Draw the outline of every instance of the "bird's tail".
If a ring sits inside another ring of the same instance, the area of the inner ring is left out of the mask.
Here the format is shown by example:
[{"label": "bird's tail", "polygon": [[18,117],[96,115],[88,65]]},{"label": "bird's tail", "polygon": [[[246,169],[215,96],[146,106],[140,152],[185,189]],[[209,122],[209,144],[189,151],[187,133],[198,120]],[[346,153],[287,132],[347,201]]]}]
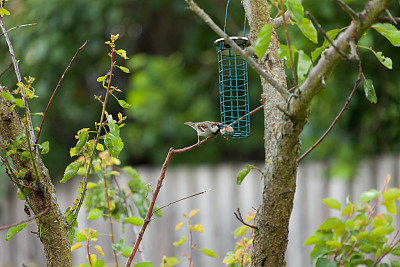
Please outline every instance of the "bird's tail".
[{"label": "bird's tail", "polygon": [[195,127],[195,123],[191,122],[185,122],[184,124],[189,126],[195,129],[197,129]]}]

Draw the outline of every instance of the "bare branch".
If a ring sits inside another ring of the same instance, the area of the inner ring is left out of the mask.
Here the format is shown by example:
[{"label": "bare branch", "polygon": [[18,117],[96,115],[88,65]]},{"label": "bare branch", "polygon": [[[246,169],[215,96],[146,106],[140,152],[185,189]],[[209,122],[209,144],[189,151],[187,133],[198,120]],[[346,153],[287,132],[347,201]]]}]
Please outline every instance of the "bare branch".
[{"label": "bare branch", "polygon": [[43,211],[39,212],[38,214],[20,222],[5,226],[1,227],[0,226],[0,231],[11,228],[11,227],[24,223],[26,223],[35,219],[42,216],[43,215],[47,213],[50,209],[50,207],[46,207]]},{"label": "bare branch", "polygon": [[0,79],[10,68],[11,70],[11,68],[13,65],[12,61],[9,66],[0,74]]},{"label": "bare branch", "polygon": [[297,163],[298,163],[302,160],[313,150],[320,144],[332,129],[334,125],[335,125],[342,115],[347,108],[358,86],[361,81],[362,76],[362,72],[361,61],[359,61],[359,73],[356,81],[352,90],[343,107],[339,113],[331,124],[326,131],[313,146],[308,149],[304,154],[297,159]]},{"label": "bare branch", "polygon": [[[15,55],[12,44],[9,38],[1,17],[0,18],[0,26],[2,30],[4,37],[6,40],[12,60],[17,78],[18,82],[22,82],[17,60],[16,61]],[[28,125],[30,137],[31,141],[33,144],[35,136],[33,128],[31,116],[27,101],[24,90],[21,90],[21,95],[23,100],[25,104],[25,108],[26,114],[28,121]]]},{"label": "bare branch", "polygon": [[0,37],[7,33],[11,31],[22,27],[31,26],[37,25],[37,23],[33,23],[29,24],[25,24],[13,27],[14,28],[11,28],[8,30],[0,34]]},{"label": "bare branch", "polygon": [[221,37],[224,38],[225,42],[238,52],[249,64],[254,70],[266,80],[280,93],[283,98],[287,99],[290,94],[286,88],[284,87],[276,80],[269,74],[249,55],[242,49],[232,40],[229,37],[222,29],[218,27],[212,19],[192,0],[185,0],[188,4],[191,10],[197,14],[209,27]]},{"label": "bare branch", "polygon": [[345,12],[349,14],[352,19],[356,21],[360,19],[359,18],[356,12],[349,6],[344,2],[341,0],[334,0]]},{"label": "bare branch", "polygon": [[392,17],[386,16],[382,16],[378,18],[378,22],[385,23],[392,23],[397,25],[398,22],[400,22],[400,17]]},{"label": "bare branch", "polygon": [[240,212],[240,210],[238,207],[237,212],[238,213],[234,212],[234,214],[237,219],[238,220],[244,225],[253,229],[257,229],[255,230],[259,229],[253,225],[248,224],[244,221]]},{"label": "bare branch", "polygon": [[60,86],[61,83],[65,75],[69,69],[72,63],[75,59],[78,54],[86,45],[88,41],[87,41],[80,47],[79,47],[77,51],[71,60],[61,77],[48,103],[41,121],[40,127],[36,140],[35,144],[37,144],[42,130],[43,124],[47,114],[49,107],[52,102],[53,98],[54,98],[55,94]]},{"label": "bare branch", "polygon": [[323,30],[321,26],[311,14],[307,11],[305,11],[305,14],[309,17],[313,24],[325,38],[336,50],[339,54],[343,56],[346,60],[350,60],[350,59],[347,54],[346,54],[336,46],[333,42],[328,36],[324,30]]},{"label": "bare branch", "polygon": [[153,214],[160,210],[176,203],[193,197],[203,194],[211,190],[212,189],[210,189],[203,191],[186,197],[185,197],[169,203],[168,204],[161,207],[153,211]]}]

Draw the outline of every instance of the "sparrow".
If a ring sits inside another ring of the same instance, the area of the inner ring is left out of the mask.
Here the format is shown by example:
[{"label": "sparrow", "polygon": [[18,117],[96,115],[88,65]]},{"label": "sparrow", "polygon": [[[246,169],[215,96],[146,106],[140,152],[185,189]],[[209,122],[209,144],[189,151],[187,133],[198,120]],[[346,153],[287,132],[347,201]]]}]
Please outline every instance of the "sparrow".
[{"label": "sparrow", "polygon": [[189,126],[196,130],[198,137],[198,143],[200,142],[199,137],[202,136],[207,137],[211,137],[216,135],[220,132],[221,128],[221,123],[217,122],[207,121],[203,121],[205,122],[185,122],[184,124]]}]

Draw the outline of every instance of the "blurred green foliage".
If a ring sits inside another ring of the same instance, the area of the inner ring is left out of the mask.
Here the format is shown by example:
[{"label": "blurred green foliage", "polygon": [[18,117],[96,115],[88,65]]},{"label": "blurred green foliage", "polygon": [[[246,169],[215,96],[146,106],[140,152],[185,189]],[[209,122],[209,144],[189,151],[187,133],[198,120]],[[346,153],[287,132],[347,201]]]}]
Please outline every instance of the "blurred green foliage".
[{"label": "blurred green foliage", "polygon": [[[127,62],[133,73],[129,76],[117,71],[115,75],[118,85],[126,94],[126,100],[133,106],[127,111],[128,119],[120,132],[126,146],[120,157],[127,163],[135,165],[142,164],[159,164],[163,162],[169,147],[180,148],[194,143],[197,138],[193,130],[182,123],[189,121],[218,120],[219,116],[216,50],[213,43],[218,37],[193,13],[187,9],[184,0],[169,1],[149,0],[118,0],[114,1],[98,0],[74,1],[15,0],[7,4],[13,15],[3,18],[7,28],[23,24],[37,22],[36,26],[20,28],[9,33],[14,45],[23,76],[31,75],[37,78],[35,86],[40,97],[31,107],[33,112],[43,111],[62,73],[79,46],[89,39],[88,44],[80,53],[68,72],[50,109],[41,141],[51,140],[50,152],[45,159],[52,174],[61,173],[69,160],[68,149],[75,143],[74,134],[83,127],[92,127],[100,112],[100,107],[92,96],[103,92],[95,79],[108,67],[105,42],[111,33],[120,33],[120,47],[126,50],[131,59]],[[310,154],[309,158],[335,159],[336,167],[335,172],[346,176],[350,175],[356,162],[362,157],[379,153],[400,152],[399,134],[400,94],[397,86],[400,82],[398,72],[399,52],[386,40],[371,29],[361,42],[393,59],[393,70],[386,70],[369,50],[360,50],[365,76],[374,82],[378,100],[377,104],[371,104],[365,98],[362,87],[358,90],[349,107],[333,130],[322,144]],[[327,81],[327,86],[313,102],[311,116],[302,136],[303,152],[319,138],[342,107],[350,92],[357,76],[357,65],[353,62],[343,62]],[[225,160],[248,160],[262,161],[264,157],[263,117],[260,111],[251,118],[252,136],[243,140],[226,140],[220,137],[208,144],[175,159],[174,162],[215,162]],[[332,1],[309,0],[304,2],[305,9],[310,11],[326,31],[347,26],[350,22],[350,17]],[[239,1],[231,1],[228,20],[227,31],[230,35],[242,34],[244,14]],[[197,0],[198,4],[222,27],[224,22],[226,1],[216,0]],[[294,25],[290,30],[292,44],[309,54],[323,42],[321,35],[317,46],[303,36]],[[261,90],[258,76],[250,70],[250,108],[258,107]],[[3,40],[0,44],[0,71],[4,70],[11,62],[6,45]],[[11,69],[0,80],[1,84],[14,87],[16,80]],[[350,5],[357,11],[362,9],[365,1],[350,1]],[[398,4],[395,0],[390,9],[395,17],[399,12]],[[108,108],[113,112],[121,111],[119,105],[115,103]],[[281,43],[286,44],[283,29],[279,29]]]}]

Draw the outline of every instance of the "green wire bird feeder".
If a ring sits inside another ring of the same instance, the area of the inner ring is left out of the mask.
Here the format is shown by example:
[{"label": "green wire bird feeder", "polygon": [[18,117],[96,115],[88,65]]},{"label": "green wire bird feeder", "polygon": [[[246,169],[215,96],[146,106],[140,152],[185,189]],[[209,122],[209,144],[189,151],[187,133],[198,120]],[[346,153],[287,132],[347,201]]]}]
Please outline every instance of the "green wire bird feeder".
[{"label": "green wire bird feeder", "polygon": [[[221,131],[222,135],[231,139],[239,139],[248,137],[250,134],[249,98],[248,87],[248,80],[247,61],[240,56],[230,45],[225,43],[224,38],[219,38],[214,43],[217,48],[218,57],[219,79],[220,109],[222,126]],[[244,27],[244,33],[243,37],[230,37],[240,48],[244,49],[250,44],[248,38],[245,37],[246,18],[245,16]],[[226,8],[224,32],[226,33],[227,17],[229,4],[230,0],[228,0]],[[231,124],[233,128],[226,127]]]}]

